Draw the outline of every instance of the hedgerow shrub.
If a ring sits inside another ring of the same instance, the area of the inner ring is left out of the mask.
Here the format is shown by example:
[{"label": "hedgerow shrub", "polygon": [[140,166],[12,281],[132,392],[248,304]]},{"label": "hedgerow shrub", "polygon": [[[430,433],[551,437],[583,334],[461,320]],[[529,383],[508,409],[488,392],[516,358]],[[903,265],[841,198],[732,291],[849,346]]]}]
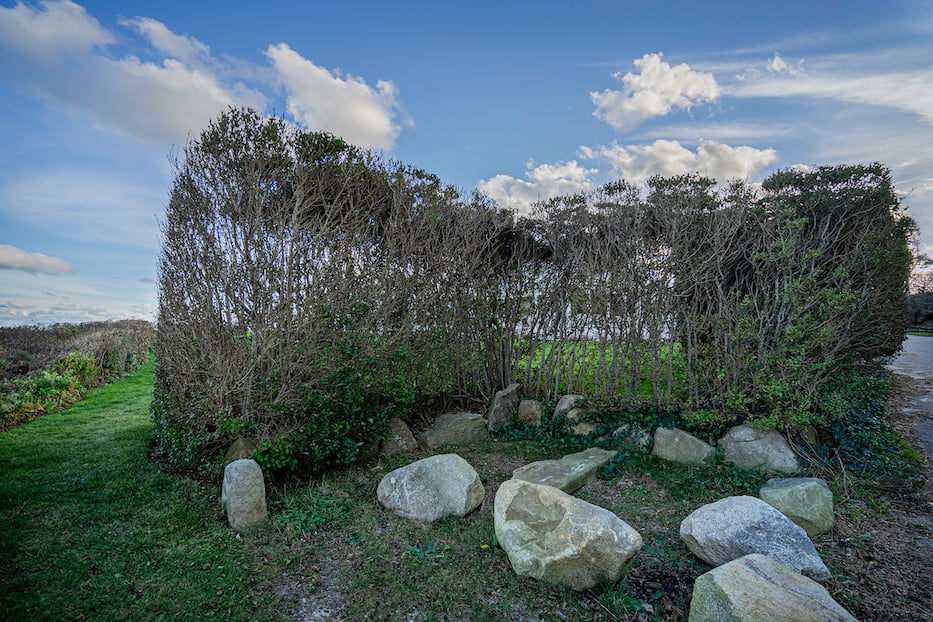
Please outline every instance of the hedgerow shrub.
[{"label": "hedgerow shrub", "polygon": [[268,468],[321,467],[352,461],[361,447],[383,435],[386,421],[441,398],[489,399],[495,391],[520,378],[526,394],[553,401],[560,393],[579,392],[641,412],[684,412],[687,426],[706,431],[746,421],[777,428],[830,424],[846,409],[834,378],[870,359],[896,352],[903,336],[913,223],[899,204],[888,169],[879,164],[782,171],[765,180],[760,190],[740,181],[722,185],[696,175],[651,179],[645,192],[621,181],[584,194],[555,198],[538,205],[533,217],[519,219],[476,193],[466,197],[424,171],[388,161],[328,134],[305,131],[249,110],[229,110],[188,145],[177,169],[163,230],[154,422],[159,447],[176,463],[199,468],[217,467],[225,446],[244,433],[258,438],[257,456]]},{"label": "hedgerow shrub", "polygon": [[327,134],[302,131],[279,119],[265,118],[250,110],[231,110],[214,121],[185,151],[185,160],[179,164],[163,229],[154,421],[159,446],[174,461],[189,467],[210,468],[237,434],[250,433],[260,440],[258,455],[268,466],[290,468],[301,462],[317,468],[353,460],[360,446],[385,434],[387,416],[404,416],[415,402],[451,394],[489,394],[512,374],[510,326],[499,320],[515,304],[497,297],[521,239],[513,236],[512,218],[479,195],[464,197],[424,171],[387,161]]}]

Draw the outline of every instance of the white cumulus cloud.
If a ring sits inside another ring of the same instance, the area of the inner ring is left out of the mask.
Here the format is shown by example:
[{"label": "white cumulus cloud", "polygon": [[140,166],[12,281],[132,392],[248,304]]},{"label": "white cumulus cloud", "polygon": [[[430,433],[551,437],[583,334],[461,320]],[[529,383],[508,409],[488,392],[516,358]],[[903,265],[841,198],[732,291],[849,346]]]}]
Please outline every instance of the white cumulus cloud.
[{"label": "white cumulus cloud", "polygon": [[264,108],[266,100],[263,95],[240,84],[229,84],[213,69],[208,48],[193,38],[175,34],[157,20],[145,18],[123,19],[119,23],[140,33],[163,59],[154,63],[131,55],[111,57],[97,49],[116,43],[116,37],[81,7],[67,0],[43,2],[38,8],[20,4],[10,9],[0,9],[0,75],[22,90],[55,107],[86,115],[99,124],[147,141],[168,145],[186,143],[189,134],[196,133],[212,118],[229,106],[241,104]]},{"label": "white cumulus cloud", "polygon": [[648,119],[669,114],[674,109],[690,109],[693,104],[718,100],[720,93],[720,88],[713,74],[695,71],[686,64],[672,66],[663,60],[662,53],[648,54],[633,62],[640,73],[613,74],[613,78],[623,83],[622,91],[607,89],[601,92],[591,92],[590,97],[596,107],[594,116],[619,130],[628,130]]},{"label": "white cumulus cloud", "polygon": [[266,52],[287,93],[288,113],[314,130],[326,130],[360,146],[382,148],[392,148],[401,128],[397,119],[399,110],[398,91],[393,82],[379,80],[373,88],[360,77],[336,75],[327,69],[316,65],[293,50],[286,44],[270,45]]},{"label": "white cumulus cloud", "polygon": [[[159,145],[181,145],[229,106],[248,106],[264,112],[277,89],[284,90],[288,114],[311,128],[327,130],[365,147],[391,148],[407,119],[401,119],[398,90],[394,83],[380,79],[373,87],[360,77],[335,73],[314,64],[283,43],[269,46],[265,53],[269,64],[261,67],[233,57],[214,58],[209,47],[191,35],[177,33],[158,20],[141,16],[119,19],[120,37],[100,23],[82,7],[68,0],[45,0],[38,5],[17,4],[10,8],[0,7],[0,79],[55,108],[87,116],[101,126]],[[144,51],[138,56],[123,52],[119,44],[128,32],[136,35]]]},{"label": "white cumulus cloud", "polygon": [[795,76],[804,74],[803,64],[804,60],[800,60],[796,63],[792,65],[783,60],[783,59],[779,53],[775,53],[774,57],[769,61],[767,66],[770,72],[779,74],[784,73]]},{"label": "white cumulus cloud", "polygon": [[116,41],[115,37],[86,12],[84,8],[68,0],[46,0],[40,3],[41,8],[34,8],[18,2],[14,7],[0,7],[0,41],[6,49],[16,51],[28,57],[44,62],[57,62],[71,55],[86,54],[96,47],[105,46]]},{"label": "white cumulus cloud", "polygon": [[74,268],[63,259],[36,252],[27,251],[11,245],[0,244],[0,269],[19,270],[32,273],[55,274],[66,274],[75,272]]},{"label": "white cumulus cloud", "polygon": [[477,182],[477,188],[503,206],[513,210],[522,215],[529,215],[533,204],[553,197],[574,194],[594,189],[596,185],[592,178],[598,170],[585,168],[575,161],[563,163],[534,165],[530,161],[527,166],[528,170],[524,180],[502,174]]},{"label": "white cumulus cloud", "polygon": [[778,155],[774,149],[759,149],[747,146],[734,147],[713,141],[701,141],[694,152],[677,141],[657,140],[651,144],[643,146],[623,146],[615,144],[609,146],[581,147],[580,154],[584,159],[604,161],[609,164],[615,174],[636,185],[641,184],[654,175],[671,176],[689,173],[697,173],[721,182],[736,178],[747,179],[754,177],[763,169],[777,161]]}]

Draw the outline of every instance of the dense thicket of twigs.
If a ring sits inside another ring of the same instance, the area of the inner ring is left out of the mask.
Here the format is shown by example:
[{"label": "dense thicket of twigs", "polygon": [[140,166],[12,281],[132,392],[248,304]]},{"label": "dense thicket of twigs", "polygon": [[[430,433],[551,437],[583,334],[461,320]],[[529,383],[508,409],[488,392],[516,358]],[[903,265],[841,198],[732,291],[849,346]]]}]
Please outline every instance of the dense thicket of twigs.
[{"label": "dense thicket of twigs", "polygon": [[681,409],[699,421],[751,419],[795,426],[820,416],[836,371],[897,350],[903,333],[911,222],[903,213],[884,166],[823,167],[809,172],[785,171],[770,177],[759,190],[738,182],[717,190],[712,181],[694,176],[651,179],[647,194],[620,181],[586,195],[558,198],[539,205],[533,218],[518,220],[480,195],[464,196],[425,172],[384,160],[326,134],[305,132],[247,110],[229,110],[190,144],[179,164],[163,231],[154,416],[160,447],[180,464],[208,466],[234,435],[253,434],[263,442],[260,453],[271,467],[352,461],[361,445],[383,434],[385,418],[441,396],[487,397],[511,381],[522,380],[526,393],[548,398],[569,390],[636,405]]}]

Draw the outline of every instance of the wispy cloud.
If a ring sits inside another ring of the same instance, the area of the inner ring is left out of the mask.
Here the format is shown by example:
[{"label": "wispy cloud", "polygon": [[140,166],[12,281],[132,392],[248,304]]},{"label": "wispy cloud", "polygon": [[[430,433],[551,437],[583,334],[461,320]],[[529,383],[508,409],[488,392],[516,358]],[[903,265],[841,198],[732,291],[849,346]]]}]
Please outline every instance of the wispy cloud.
[{"label": "wispy cloud", "polygon": [[770,71],[747,74],[740,80],[724,90],[729,96],[742,98],[755,97],[779,98],[808,97],[837,100],[841,102],[890,108],[918,115],[929,123],[933,123],[933,67],[888,70],[882,73],[869,73],[854,71],[847,66],[836,67],[832,70],[810,68],[803,72],[802,65],[790,66],[777,55],[766,65]]},{"label": "wispy cloud", "polygon": [[86,274],[77,274],[66,279],[60,276],[39,273],[30,274],[20,271],[12,271],[0,281],[0,325],[35,324],[45,324],[55,322],[79,322],[114,319],[135,318],[153,320],[156,302],[150,285],[123,282],[115,283],[113,278],[108,276],[97,277]]},{"label": "wispy cloud", "polygon": [[594,116],[619,130],[628,130],[651,118],[666,115],[675,109],[690,109],[695,103],[712,102],[720,97],[720,89],[713,74],[694,71],[686,63],[673,66],[662,60],[662,53],[648,54],[633,62],[640,73],[613,74],[613,78],[623,83],[622,91],[607,89],[601,92],[591,92],[590,97],[596,107]]},{"label": "wispy cloud", "polygon": [[145,17],[136,17],[132,19],[122,18],[117,22],[122,26],[129,27],[137,31],[147,39],[155,50],[169,57],[194,65],[208,64],[213,62],[209,47],[192,36],[175,34],[162,23],[154,19]]},{"label": "wispy cloud", "polygon": [[757,141],[776,138],[790,134],[795,129],[785,124],[777,123],[768,124],[754,123],[727,123],[723,122],[713,123],[701,123],[666,125],[653,128],[650,134],[653,137],[662,136],[668,139],[696,143],[703,140],[720,141]]},{"label": "wispy cloud", "polygon": [[11,245],[0,244],[0,269],[13,270],[19,270],[31,273],[58,274],[70,274],[75,273],[75,269],[63,259],[36,252],[27,251]]},{"label": "wispy cloud", "polygon": [[130,318],[151,319],[144,314],[117,313],[111,308],[99,306],[89,306],[76,303],[67,303],[57,304],[45,307],[35,307],[16,303],[15,301],[0,302],[0,325],[21,325],[44,324],[64,322],[69,323],[79,323],[93,321],[101,321]]},{"label": "wispy cloud", "polygon": [[157,216],[163,213],[167,189],[152,186],[130,179],[120,179],[93,171],[74,171],[64,170],[23,176],[0,190],[0,211],[11,218],[40,227],[46,232],[61,238],[85,242],[103,242],[156,249],[158,241]]}]

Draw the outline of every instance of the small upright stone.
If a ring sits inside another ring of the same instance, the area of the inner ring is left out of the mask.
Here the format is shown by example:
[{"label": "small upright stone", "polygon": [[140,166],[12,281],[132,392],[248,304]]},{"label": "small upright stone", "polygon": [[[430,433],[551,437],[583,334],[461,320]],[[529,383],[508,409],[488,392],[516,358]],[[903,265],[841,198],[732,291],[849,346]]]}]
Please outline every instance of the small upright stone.
[{"label": "small upright stone", "polygon": [[239,531],[255,526],[265,520],[267,513],[263,475],[258,463],[250,459],[240,459],[232,462],[225,467],[221,495],[221,503],[225,510],[231,527]]},{"label": "small upright stone", "polygon": [[697,465],[707,463],[715,453],[715,448],[685,431],[675,428],[666,428],[660,427],[655,430],[652,455],[664,460],[687,464],[693,464]]},{"label": "small upright stone", "polygon": [[518,418],[519,420],[529,426],[540,426],[544,415],[544,408],[540,401],[534,400],[523,400],[519,403]]},{"label": "small upright stone", "polygon": [[834,524],[834,510],[832,493],[824,480],[817,478],[772,478],[760,489],[759,498],[775,508],[805,530],[811,538],[830,530]]},{"label": "small upright stone", "polygon": [[509,424],[517,414],[519,409],[519,393],[522,386],[517,383],[513,383],[501,391],[497,392],[487,413],[488,426],[490,431],[495,431]]},{"label": "small upright stone", "polygon": [[389,420],[390,430],[386,438],[382,440],[380,451],[381,455],[391,455],[415,452],[418,448],[418,444],[407,425],[400,418],[393,418]]},{"label": "small upright stone", "polygon": [[767,431],[747,425],[739,425],[729,430],[719,442],[724,454],[724,460],[740,467],[767,472],[790,475],[799,470],[799,463],[795,455],[782,435],[774,431]]},{"label": "small upright stone", "polygon": [[488,437],[487,420],[477,413],[471,413],[460,412],[456,413],[446,413],[439,416],[431,429],[427,430],[420,436],[429,448],[433,449],[441,446],[450,445],[466,444]]}]

